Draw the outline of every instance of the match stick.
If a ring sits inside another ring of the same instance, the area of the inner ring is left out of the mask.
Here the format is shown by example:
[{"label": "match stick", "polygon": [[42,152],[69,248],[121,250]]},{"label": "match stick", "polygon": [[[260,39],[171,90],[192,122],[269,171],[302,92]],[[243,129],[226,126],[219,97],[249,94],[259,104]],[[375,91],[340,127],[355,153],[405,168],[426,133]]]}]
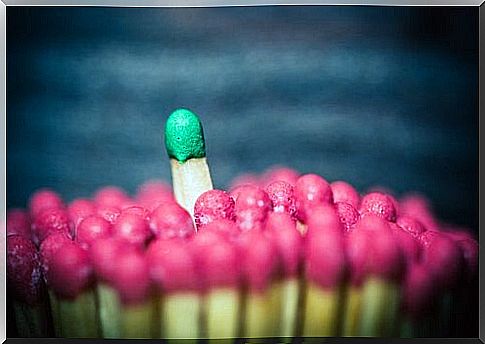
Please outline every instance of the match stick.
[{"label": "match stick", "polygon": [[204,136],[201,123],[197,115],[191,111],[186,109],[176,109],[169,117],[166,123],[165,130],[165,144],[167,152],[170,158],[171,165],[172,181],[174,192],[177,202],[193,216],[195,203],[198,197],[203,193],[213,188],[213,186],[206,157]]}]

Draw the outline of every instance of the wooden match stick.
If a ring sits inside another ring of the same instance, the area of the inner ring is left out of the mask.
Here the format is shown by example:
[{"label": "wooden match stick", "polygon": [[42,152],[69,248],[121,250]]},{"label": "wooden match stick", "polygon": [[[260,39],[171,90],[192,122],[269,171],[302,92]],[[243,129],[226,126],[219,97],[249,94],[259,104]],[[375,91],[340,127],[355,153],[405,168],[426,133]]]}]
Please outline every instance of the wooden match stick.
[{"label": "wooden match stick", "polygon": [[167,152],[170,158],[171,165],[172,181],[174,192],[177,202],[193,216],[195,203],[198,197],[203,193],[213,188],[213,186],[206,157],[204,136],[202,126],[200,121],[196,114],[189,110],[185,109],[176,109],[169,117],[166,123],[165,130],[165,143]]}]

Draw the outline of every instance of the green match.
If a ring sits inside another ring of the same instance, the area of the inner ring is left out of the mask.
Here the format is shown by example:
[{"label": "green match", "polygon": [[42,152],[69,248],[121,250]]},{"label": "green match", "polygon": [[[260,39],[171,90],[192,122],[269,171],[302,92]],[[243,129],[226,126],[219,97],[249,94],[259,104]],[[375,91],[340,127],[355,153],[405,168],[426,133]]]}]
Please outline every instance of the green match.
[{"label": "green match", "polygon": [[201,123],[197,115],[190,110],[181,108],[174,111],[167,120],[165,128],[165,143],[167,152],[169,157],[183,163],[192,158],[202,158],[206,156],[205,149],[205,145],[203,131]]}]

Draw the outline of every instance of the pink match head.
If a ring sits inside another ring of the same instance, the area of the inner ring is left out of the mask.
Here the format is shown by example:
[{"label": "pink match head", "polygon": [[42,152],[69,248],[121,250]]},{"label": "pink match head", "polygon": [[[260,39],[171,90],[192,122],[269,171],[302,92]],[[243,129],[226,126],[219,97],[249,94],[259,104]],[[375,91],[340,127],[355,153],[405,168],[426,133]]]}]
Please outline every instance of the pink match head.
[{"label": "pink match head", "polygon": [[149,274],[151,279],[159,289],[169,293],[184,291],[197,291],[201,287],[199,279],[195,257],[191,247],[187,242],[180,240],[165,240],[159,239],[152,242],[149,246],[147,252],[147,257],[149,269]]},{"label": "pink match head", "polygon": [[50,259],[49,268],[47,274],[47,283],[54,291],[58,295],[65,298],[73,299],[84,290],[91,286],[94,281],[92,266],[87,251],[81,248],[78,244],[73,242],[65,244],[58,248]]},{"label": "pink match head", "polygon": [[243,279],[248,288],[252,291],[261,292],[265,290],[276,276],[278,272],[278,255],[277,250],[273,242],[259,231],[246,231],[240,236],[239,245],[243,259],[242,258]]},{"label": "pink match head", "polygon": [[227,240],[231,241],[235,240],[239,236],[241,232],[237,226],[234,222],[226,219],[217,219],[202,228],[200,232],[196,235],[199,236],[203,233],[207,232],[211,232],[216,234]]},{"label": "pink match head", "polygon": [[359,209],[360,205],[360,196],[353,186],[343,181],[336,181],[329,184],[332,190],[333,198],[334,202],[344,202],[352,205],[355,209]]},{"label": "pink match head", "polygon": [[194,209],[194,217],[196,225],[198,229],[208,224],[216,219],[227,219],[233,221],[235,220],[235,215],[234,211],[235,205],[234,199],[225,191],[216,189],[207,191],[200,195],[195,204]]},{"label": "pink match head", "polygon": [[447,236],[437,232],[424,246],[423,253],[423,260],[435,278],[438,287],[445,290],[455,287],[461,276],[463,264],[463,257],[459,245]]},{"label": "pink match head", "polygon": [[[207,241],[203,236],[196,235],[192,243],[194,248],[195,258],[196,265],[200,274],[204,288],[221,287],[237,287],[240,280],[240,266],[239,262],[238,251],[234,243],[225,239],[223,236],[218,235],[213,238],[213,242],[208,246]],[[207,228],[215,223],[214,222],[206,226]]]},{"label": "pink match head", "polygon": [[121,238],[133,244],[143,247],[147,242],[150,238],[152,234],[149,228],[146,220],[142,217],[138,215],[131,213],[122,213],[115,222],[112,227],[113,236]]},{"label": "pink match head", "polygon": [[72,223],[77,227],[80,221],[87,217],[96,213],[96,208],[93,202],[87,199],[80,199],[82,198],[73,200],[69,205],[67,209],[68,215]]},{"label": "pink match head", "polygon": [[394,236],[404,255],[407,263],[415,263],[420,261],[421,255],[421,246],[418,240],[407,231],[403,230],[400,226],[394,223],[389,223],[391,231]]},{"label": "pink match head", "polygon": [[431,207],[430,203],[428,199],[422,195],[418,194],[408,194],[403,197],[399,202],[400,206],[400,214],[404,215],[408,215],[414,218],[423,224],[427,230],[438,231],[439,229],[439,225],[434,216]]},{"label": "pink match head", "polygon": [[349,266],[350,278],[350,282],[355,286],[361,286],[367,275],[367,263],[372,237],[372,233],[365,231],[352,231],[345,238],[345,251]]},{"label": "pink match head", "polygon": [[422,224],[417,220],[408,215],[402,215],[397,218],[396,223],[397,225],[414,237],[417,238],[426,230]]},{"label": "pink match head", "polygon": [[296,203],[294,195],[294,187],[290,184],[284,181],[276,181],[271,183],[266,187],[266,191],[272,203],[272,207],[274,212],[286,212],[291,216],[296,219],[297,214],[297,210]]},{"label": "pink match head", "polygon": [[270,184],[276,181],[283,181],[293,186],[295,185],[297,180],[299,177],[299,173],[295,170],[287,167],[277,166],[273,166],[264,173],[261,179],[262,185],[266,187]]},{"label": "pink match head", "polygon": [[93,242],[102,238],[110,237],[112,233],[112,225],[107,221],[101,217],[96,215],[92,215],[85,218],[81,221],[77,227],[75,239],[83,248],[87,249]]},{"label": "pink match head", "polygon": [[435,288],[433,284],[433,278],[431,273],[424,264],[411,264],[404,279],[402,295],[402,304],[403,310],[413,318],[418,319],[429,309],[432,302]]},{"label": "pink match head", "polygon": [[116,263],[120,255],[124,252],[130,250],[139,250],[138,246],[131,244],[124,239],[112,237],[104,237],[93,242],[90,246],[89,253],[95,274],[98,279],[112,284],[117,267]]},{"label": "pink match head", "polygon": [[247,185],[258,186],[260,183],[258,176],[254,174],[250,173],[246,173],[238,176],[231,181],[229,189],[232,196],[234,190],[238,188],[238,187]]},{"label": "pink match head", "polygon": [[295,221],[286,213],[276,213],[272,212],[268,216],[266,224],[266,231],[275,245],[280,258],[285,276],[289,277],[293,277],[298,274],[303,253],[303,239],[296,227]]},{"label": "pink match head", "polygon": [[256,186],[247,185],[241,187],[239,190],[238,196],[235,202],[235,211],[236,223],[239,229],[242,231],[250,230],[258,226],[258,224],[262,225],[266,219],[268,213],[272,208],[272,203],[267,193],[262,189]]},{"label": "pink match head", "polygon": [[48,236],[56,232],[62,232],[72,237],[73,226],[69,219],[67,211],[63,209],[57,208],[52,208],[48,209],[44,209],[36,216],[32,226],[33,235],[38,242],[40,243]]},{"label": "pink match head", "polygon": [[49,269],[50,261],[59,248],[66,244],[70,244],[74,241],[64,232],[55,232],[47,237],[41,244],[39,249],[40,255],[41,265],[44,277],[46,278]]},{"label": "pink match head", "polygon": [[163,181],[151,180],[143,184],[138,188],[136,196],[136,201],[141,205],[152,211],[162,203],[171,202],[175,202],[175,200],[170,186]]},{"label": "pink match head", "polygon": [[360,215],[358,212],[351,204],[343,202],[336,202],[335,205],[336,211],[342,224],[345,231],[350,232],[359,219]]},{"label": "pink match head", "polygon": [[20,235],[28,239],[32,239],[31,226],[29,215],[27,211],[23,209],[19,209],[15,208],[16,209],[9,209],[7,213],[7,222],[6,224],[7,236],[15,234]]},{"label": "pink match head", "polygon": [[345,253],[345,246],[343,232],[333,231],[325,232],[319,231],[306,238],[305,265],[306,275],[309,280],[317,284],[321,287],[327,289],[337,288],[343,280],[346,274],[347,265]]},{"label": "pink match head", "polygon": [[6,247],[7,251],[7,286],[13,293],[16,299],[32,305],[38,302],[41,297],[41,282],[42,277],[38,253],[35,245],[31,240],[20,235],[13,234],[7,237]]},{"label": "pink match head", "polygon": [[392,200],[388,195],[382,193],[376,192],[371,193],[367,194],[363,197],[361,202],[360,211],[361,215],[365,216],[368,214],[373,214],[383,218],[384,219],[391,222],[396,222],[396,210]]},{"label": "pink match head", "polygon": [[149,227],[155,237],[164,239],[177,238],[186,238],[191,236],[196,232],[190,214],[183,208],[174,202],[166,202],[157,207],[150,215]]},{"label": "pink match head", "polygon": [[97,208],[96,214],[100,216],[112,224],[114,224],[118,218],[120,216],[121,212],[120,208],[116,207],[102,206]]},{"label": "pink match head", "polygon": [[149,222],[150,218],[151,211],[144,207],[139,205],[130,205],[122,208],[120,215],[125,214],[133,214],[139,216]]},{"label": "pink match head", "polygon": [[307,222],[308,234],[306,235],[311,235],[312,232],[322,232],[335,231],[342,232],[344,231],[343,226],[340,220],[336,210],[334,206],[330,205],[320,205],[313,207],[309,217],[307,218]]},{"label": "pink match head", "polygon": [[50,189],[44,188],[46,189],[41,189],[33,193],[30,199],[29,198],[29,203],[28,208],[33,219],[43,210],[48,209],[55,209],[64,208],[64,203],[62,199],[59,194],[54,191]]},{"label": "pink match head", "polygon": [[94,201],[99,208],[104,207],[113,207],[122,208],[124,204],[128,203],[130,200],[129,196],[121,188],[114,186],[107,186],[98,190],[93,197]]},{"label": "pink match head", "polygon": [[111,281],[113,287],[117,290],[122,303],[130,305],[144,302],[147,298],[150,292],[151,283],[149,273],[149,267],[147,258],[143,252],[136,250],[123,250],[118,252],[118,256],[114,264],[116,268],[112,271],[113,273]]},{"label": "pink match head", "polygon": [[354,227],[354,230],[374,232],[375,233],[386,232],[390,232],[390,227],[389,223],[381,217],[377,215],[370,213],[365,216],[360,218],[356,223]]},{"label": "pink match head", "polygon": [[477,274],[478,270],[479,248],[478,242],[472,239],[460,239],[456,241],[461,249],[466,267],[466,275],[468,282],[472,281]]},{"label": "pink match head", "polygon": [[306,222],[307,214],[308,210],[309,210],[316,205],[325,204],[333,204],[333,194],[329,183],[323,178],[315,174],[306,174],[299,177],[295,184],[294,193],[295,200],[298,213],[298,217],[302,222]]},{"label": "pink match head", "polygon": [[368,273],[372,275],[380,277],[390,281],[398,281],[402,278],[405,267],[405,255],[398,243],[395,236],[393,236],[391,231],[382,231],[371,236],[370,249],[368,253]]}]

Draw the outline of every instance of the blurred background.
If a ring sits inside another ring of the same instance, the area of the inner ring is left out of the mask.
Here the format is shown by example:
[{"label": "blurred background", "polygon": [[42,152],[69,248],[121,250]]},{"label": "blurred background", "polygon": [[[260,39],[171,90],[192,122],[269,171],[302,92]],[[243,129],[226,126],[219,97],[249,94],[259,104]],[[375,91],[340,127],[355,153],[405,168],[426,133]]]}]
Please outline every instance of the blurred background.
[{"label": "blurred background", "polygon": [[258,173],[275,164],[320,174],[329,181],[346,180],[363,192],[374,185],[385,186],[400,195],[407,191],[419,191],[428,196],[441,219],[478,230],[478,9],[454,7],[270,7],[211,8],[202,9],[7,7],[7,206],[25,206],[30,194],[39,187],[52,187],[68,200],[92,195],[97,188],[108,184],[120,186],[132,193],[141,182],[153,178],[170,179],[169,161],[163,145],[163,126],[168,115],[177,107],[188,107],[200,115],[204,125],[209,163],[216,188],[226,188],[233,177],[244,172]]}]

